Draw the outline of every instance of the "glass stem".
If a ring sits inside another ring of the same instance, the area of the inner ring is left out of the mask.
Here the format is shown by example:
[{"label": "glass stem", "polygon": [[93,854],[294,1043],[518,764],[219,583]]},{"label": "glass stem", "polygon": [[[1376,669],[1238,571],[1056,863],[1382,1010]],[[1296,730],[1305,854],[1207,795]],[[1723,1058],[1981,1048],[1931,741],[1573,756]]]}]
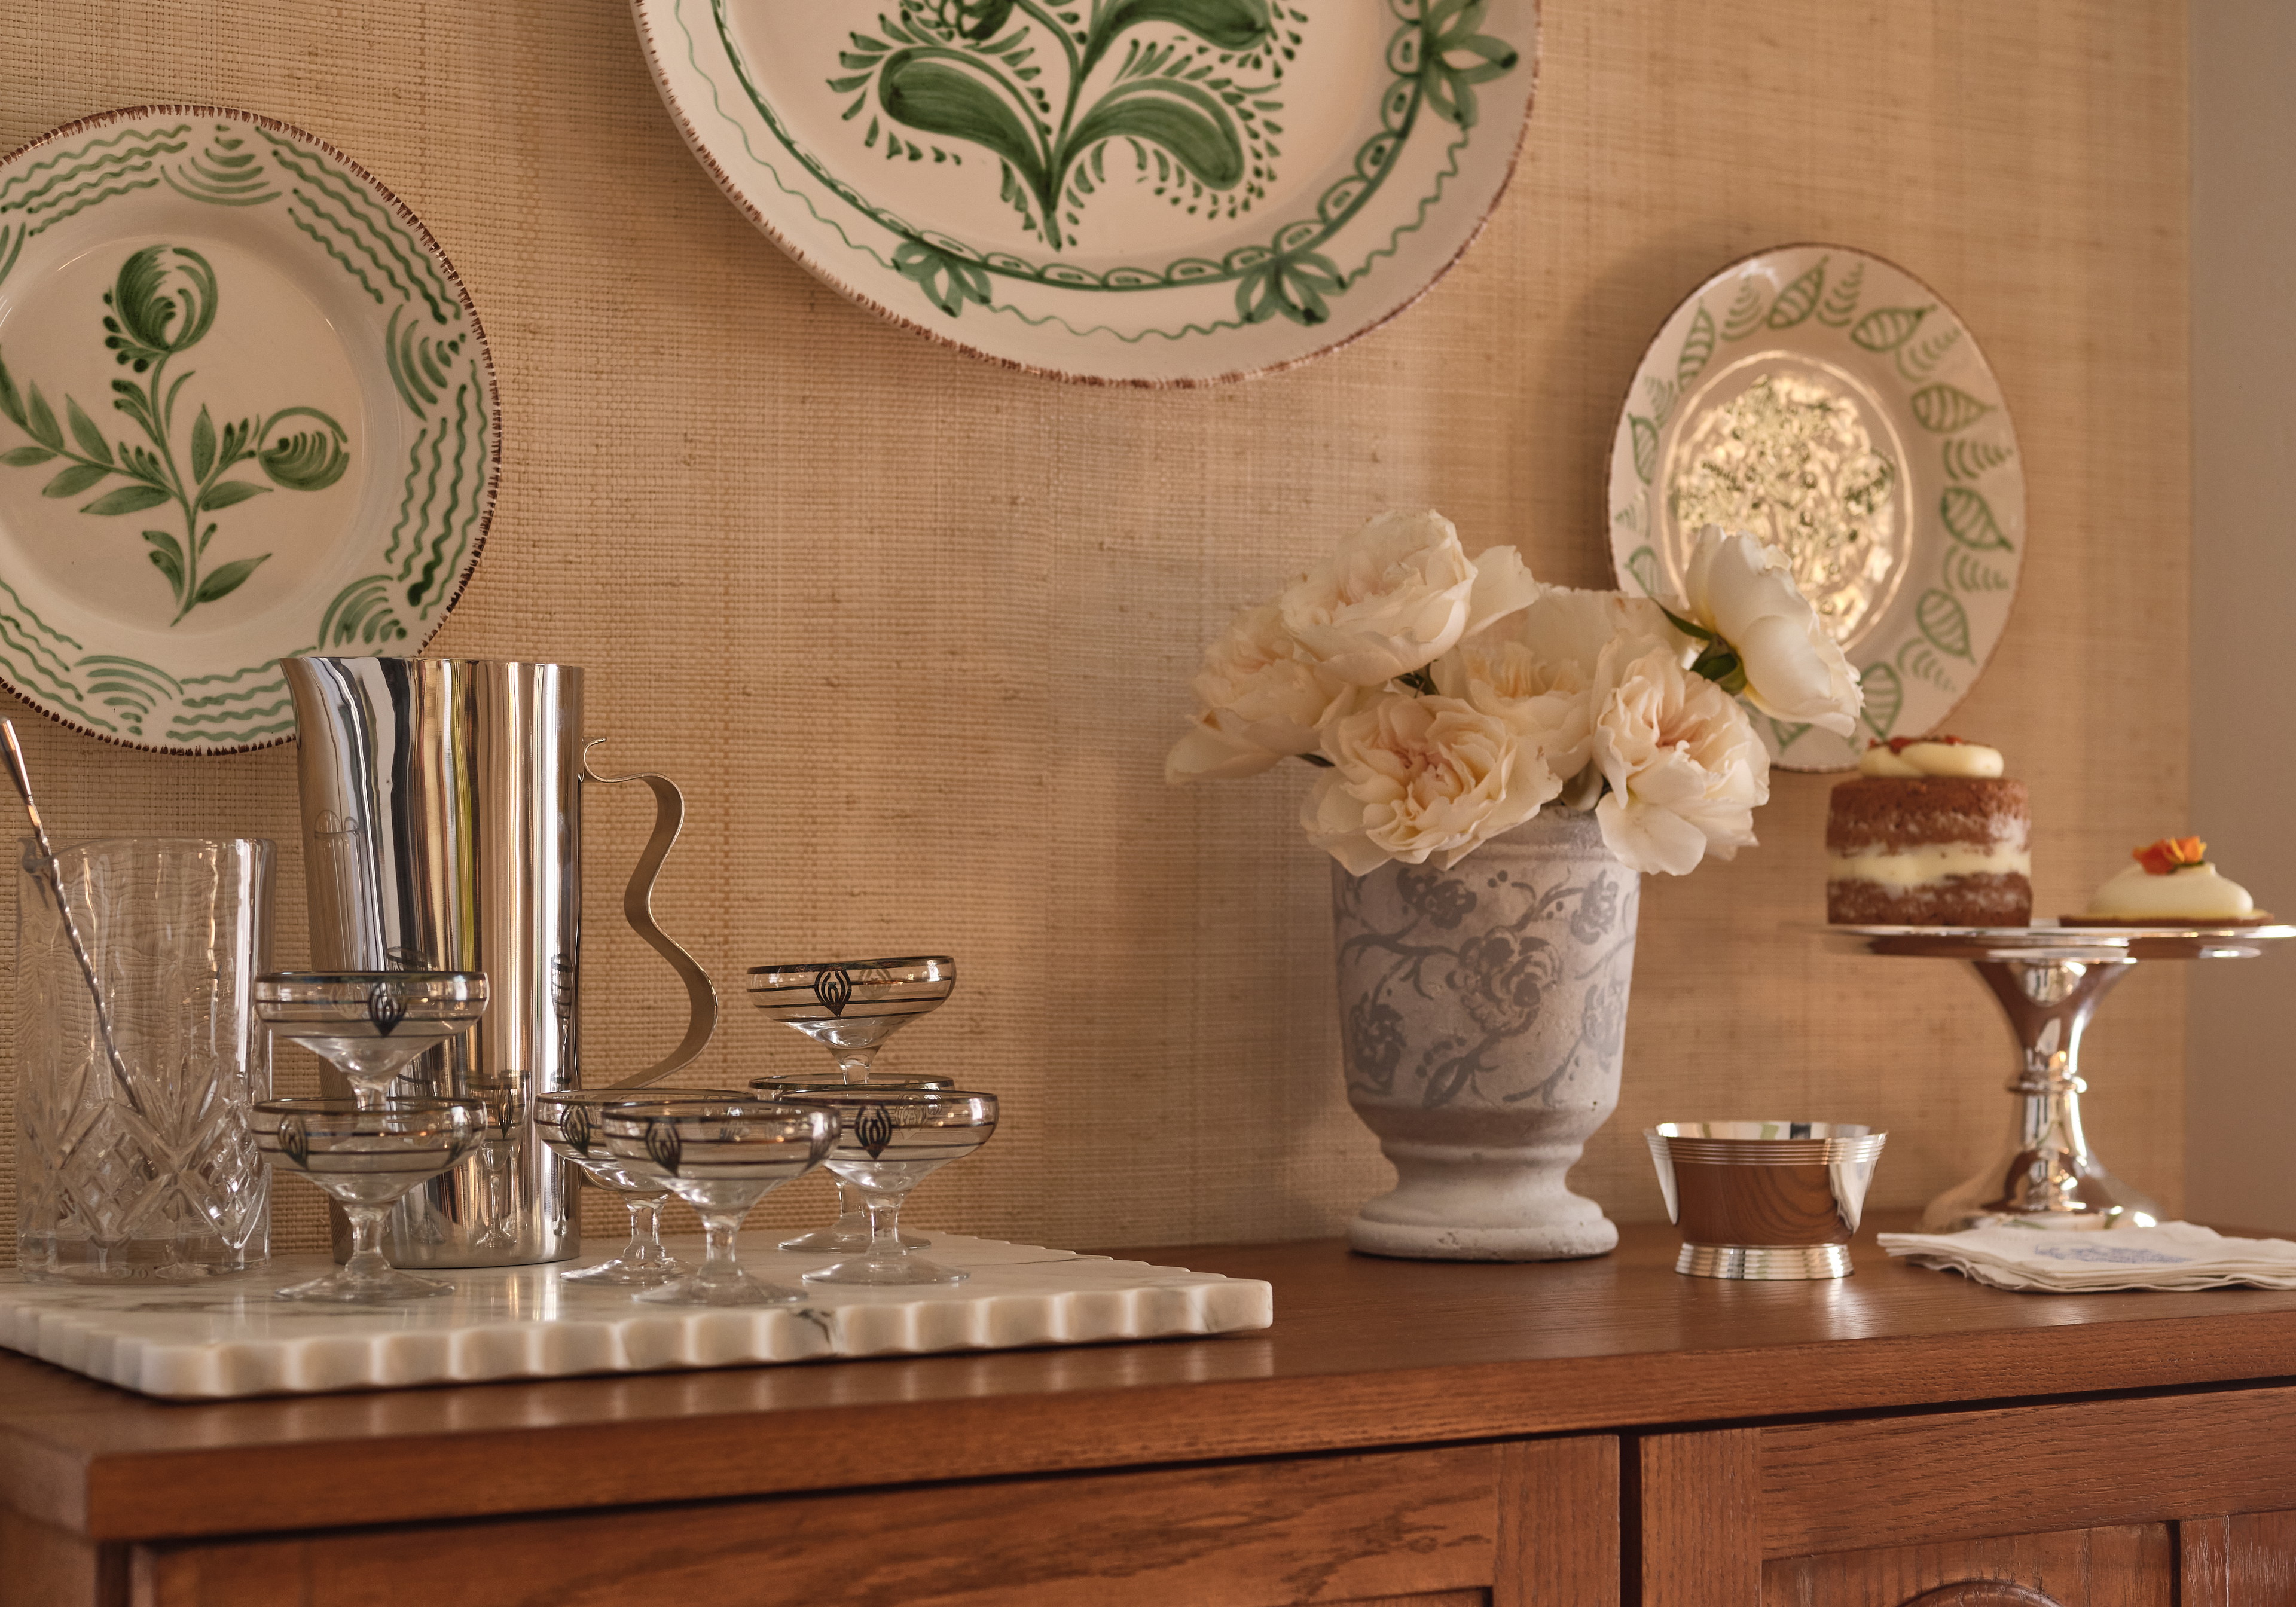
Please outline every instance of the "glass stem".
[{"label": "glass stem", "polygon": [[867,1084],[876,1049],[873,1046],[863,1048],[845,1048],[832,1051],[841,1077],[847,1085],[864,1085]]},{"label": "glass stem", "polygon": [[906,1255],[899,1235],[898,1217],[907,1190],[882,1190],[864,1188],[859,1191],[870,1222],[871,1243],[867,1255],[872,1261],[898,1260]]},{"label": "glass stem", "polygon": [[662,1196],[632,1198],[627,1202],[630,1223],[630,1240],[621,1255],[623,1261],[640,1266],[658,1265],[665,1254],[659,1237],[659,1219],[663,1200]]},{"label": "glass stem", "polygon": [[867,1214],[867,1207],[859,1189],[848,1179],[838,1177],[835,1182],[839,1202],[840,1226],[850,1225],[857,1228]]},{"label": "glass stem", "polygon": [[706,1245],[704,1264],[696,1275],[699,1281],[709,1282],[732,1279],[742,1276],[736,1256],[735,1241],[744,1213],[696,1209],[704,1227]]},{"label": "glass stem", "polygon": [[390,1272],[390,1266],[381,1249],[382,1228],[390,1206],[345,1203],[343,1208],[351,1230],[351,1250],[342,1269],[342,1276],[354,1279],[371,1279]]}]

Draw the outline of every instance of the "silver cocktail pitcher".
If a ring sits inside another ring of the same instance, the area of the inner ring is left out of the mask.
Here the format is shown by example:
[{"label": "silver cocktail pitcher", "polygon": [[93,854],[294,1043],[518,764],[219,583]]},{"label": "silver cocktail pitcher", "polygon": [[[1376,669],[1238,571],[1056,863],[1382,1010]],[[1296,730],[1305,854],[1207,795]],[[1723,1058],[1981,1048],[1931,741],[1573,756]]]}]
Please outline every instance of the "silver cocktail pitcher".
[{"label": "silver cocktail pitcher", "polygon": [[406,1075],[430,1091],[496,1098],[505,1125],[457,1167],[406,1197],[392,1218],[389,1253],[398,1265],[446,1267],[530,1264],[567,1259],[579,1250],[571,1175],[540,1143],[530,1117],[533,1095],[581,1086],[577,1006],[580,972],[580,784],[644,781],[656,795],[656,826],[628,886],[623,910],[633,929],[675,967],[689,994],[685,1037],[666,1059],[612,1086],[644,1086],[698,1056],[715,1029],[718,1001],[705,972],[652,921],[652,886],[683,822],[680,791],[662,775],[595,776],[586,767],[580,668],[555,664],[416,659],[297,657],[281,660],[298,716],[300,799],[313,969],[324,971],[446,970],[485,972],[491,1000],[474,1033],[429,1053]]}]

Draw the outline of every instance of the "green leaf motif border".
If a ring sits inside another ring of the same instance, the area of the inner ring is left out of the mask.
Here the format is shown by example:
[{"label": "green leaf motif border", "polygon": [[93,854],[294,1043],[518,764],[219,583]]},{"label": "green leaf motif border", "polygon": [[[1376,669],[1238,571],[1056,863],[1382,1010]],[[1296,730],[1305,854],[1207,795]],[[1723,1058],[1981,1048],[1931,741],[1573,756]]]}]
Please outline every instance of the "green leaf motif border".
[{"label": "green leaf motif border", "polygon": [[[2006,428],[2007,413],[1988,369],[1994,401],[1931,376],[1967,335],[1957,317],[1933,296],[1924,305],[1859,307],[1867,258],[1845,250],[1825,251],[1771,297],[1753,275],[1742,278],[1718,325],[1701,289],[1668,380],[1655,344],[1636,370],[1648,411],[1634,413],[1632,389],[1613,447],[1614,465],[1625,452],[1637,485],[1630,499],[1612,510],[1611,526],[1635,542],[1630,548],[1613,537],[1615,568],[1645,594],[1655,595],[1660,572],[1652,514],[1658,438],[1676,400],[1726,348],[1812,322],[1841,331],[1853,345],[1875,357],[1887,356],[1908,387],[1907,406],[1935,447],[1944,487],[1932,513],[1945,549],[1936,581],[1914,595],[1908,621],[1891,650],[1859,667],[1866,694],[1862,726],[1878,739],[1892,735],[1908,704],[1909,681],[1925,682],[1955,703],[1965,695],[1990,648],[1980,644],[1967,604],[2015,592],[2019,554],[1978,481],[2006,470],[2022,483],[2013,437],[2005,443],[1990,427]],[[1762,720],[1780,757],[1814,727]],[[1829,267],[1837,253],[1849,261],[1829,283]]]},{"label": "green leaf motif border", "polygon": [[[817,184],[900,241],[891,258],[853,238],[777,173],[774,180],[858,252],[912,283],[940,313],[957,317],[970,301],[1032,324],[1059,323],[1077,335],[1086,333],[1056,316],[1037,318],[993,299],[992,275],[1066,291],[1136,292],[1232,281],[1237,287],[1235,319],[1127,332],[1104,324],[1095,327],[1128,343],[1244,328],[1278,316],[1311,326],[1329,317],[1328,301],[1365,280],[1381,256],[1392,256],[1401,237],[1423,226],[1473,134],[1476,119],[1472,85],[1517,67],[1521,56],[1510,45],[1476,34],[1488,0],[1388,0],[1399,22],[1385,57],[1390,78],[1382,94],[1382,130],[1359,145],[1349,174],[1325,188],[1312,217],[1296,218],[1275,228],[1267,244],[1236,248],[1218,260],[1185,257],[1158,267],[1124,266],[1095,273],[1056,259],[1038,264],[1008,252],[985,252],[944,234],[918,229],[836,176],[794,136],[758,87],[733,34],[726,0],[709,0],[717,40],[746,98],[780,147]],[[1457,128],[1431,194],[1420,199],[1409,219],[1351,269],[1332,262],[1324,250],[1379,193],[1418,121],[1433,84],[1439,114]],[[1459,70],[1444,65],[1465,39],[1485,65]],[[687,38],[689,60],[701,70],[681,1],[672,12]],[[772,173],[772,164],[751,149],[750,155]]]},{"label": "green leaf motif border", "polygon": [[[288,741],[295,725],[277,659],[297,653],[415,652],[450,609],[484,542],[494,498],[497,433],[491,364],[469,301],[426,233],[389,193],[316,138],[283,124],[222,108],[160,108],[114,113],[50,133],[0,165],[0,289],[20,264],[24,244],[70,217],[160,186],[204,205],[234,209],[273,208],[386,316],[383,364],[412,425],[392,529],[373,569],[345,586],[324,610],[310,636],[236,669],[184,676],[134,658],[98,652],[44,620],[4,575],[0,581],[0,676],[29,701],[64,722],[125,744],[171,751],[232,752]],[[263,158],[250,166],[234,141]]]}]

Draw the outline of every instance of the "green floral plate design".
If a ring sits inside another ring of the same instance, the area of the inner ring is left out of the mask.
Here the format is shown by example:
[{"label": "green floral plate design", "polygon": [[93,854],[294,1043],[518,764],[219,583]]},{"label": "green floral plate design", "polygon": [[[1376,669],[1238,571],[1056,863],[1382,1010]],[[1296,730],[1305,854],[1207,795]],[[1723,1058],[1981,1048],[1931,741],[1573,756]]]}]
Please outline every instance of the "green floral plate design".
[{"label": "green floral plate design", "polygon": [[1538,21],[1533,0],[633,0],[639,30],[663,98],[701,163],[761,229],[835,289],[898,323],[1004,365],[1069,379],[1155,384],[1198,383],[1283,368],[1345,343],[1385,321],[1423,293],[1472,242],[1507,182],[1530,110]]},{"label": "green floral plate design", "polygon": [[0,161],[0,681],[61,723],[131,746],[181,753],[236,751],[289,741],[295,723],[276,660],[291,653],[416,652],[453,608],[484,544],[495,486],[499,428],[492,365],[475,314],[453,270],[415,217],[357,167],[315,136],[258,116],[222,108],[158,106],[110,112],[53,130]]},{"label": "green floral plate design", "polygon": [[1611,538],[1619,584],[1631,593],[1676,598],[1694,533],[1709,522],[1752,532],[1789,555],[1798,581],[1862,676],[1864,723],[1853,739],[1756,715],[1754,722],[1781,767],[1811,772],[1850,768],[1868,739],[1932,733],[1974,685],[2006,625],[2017,586],[2026,531],[2022,464],[2003,391],[1967,327],[1938,294],[1900,267],[1848,248],[1809,245],[1773,249],[1728,266],[1700,286],[1667,320],[1632,378],[1614,437],[1607,487]]}]

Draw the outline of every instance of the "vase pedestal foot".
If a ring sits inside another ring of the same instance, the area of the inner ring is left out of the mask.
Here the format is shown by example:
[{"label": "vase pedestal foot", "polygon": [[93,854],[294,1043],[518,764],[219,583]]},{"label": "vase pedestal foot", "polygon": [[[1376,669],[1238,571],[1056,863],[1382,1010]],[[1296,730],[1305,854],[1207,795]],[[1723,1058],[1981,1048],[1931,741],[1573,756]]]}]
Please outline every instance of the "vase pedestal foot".
[{"label": "vase pedestal foot", "polygon": [[1528,1164],[1521,1159],[1462,1153],[1397,1152],[1405,1147],[1391,1143],[1382,1146],[1399,1173],[1397,1188],[1365,1204],[1349,1226],[1349,1241],[1357,1251],[1394,1258],[1490,1261],[1530,1261],[1596,1257],[1615,1249],[1619,1231],[1595,1203],[1566,1189],[1562,1177],[1578,1154],[1575,1143],[1567,1160],[1545,1157]]}]

